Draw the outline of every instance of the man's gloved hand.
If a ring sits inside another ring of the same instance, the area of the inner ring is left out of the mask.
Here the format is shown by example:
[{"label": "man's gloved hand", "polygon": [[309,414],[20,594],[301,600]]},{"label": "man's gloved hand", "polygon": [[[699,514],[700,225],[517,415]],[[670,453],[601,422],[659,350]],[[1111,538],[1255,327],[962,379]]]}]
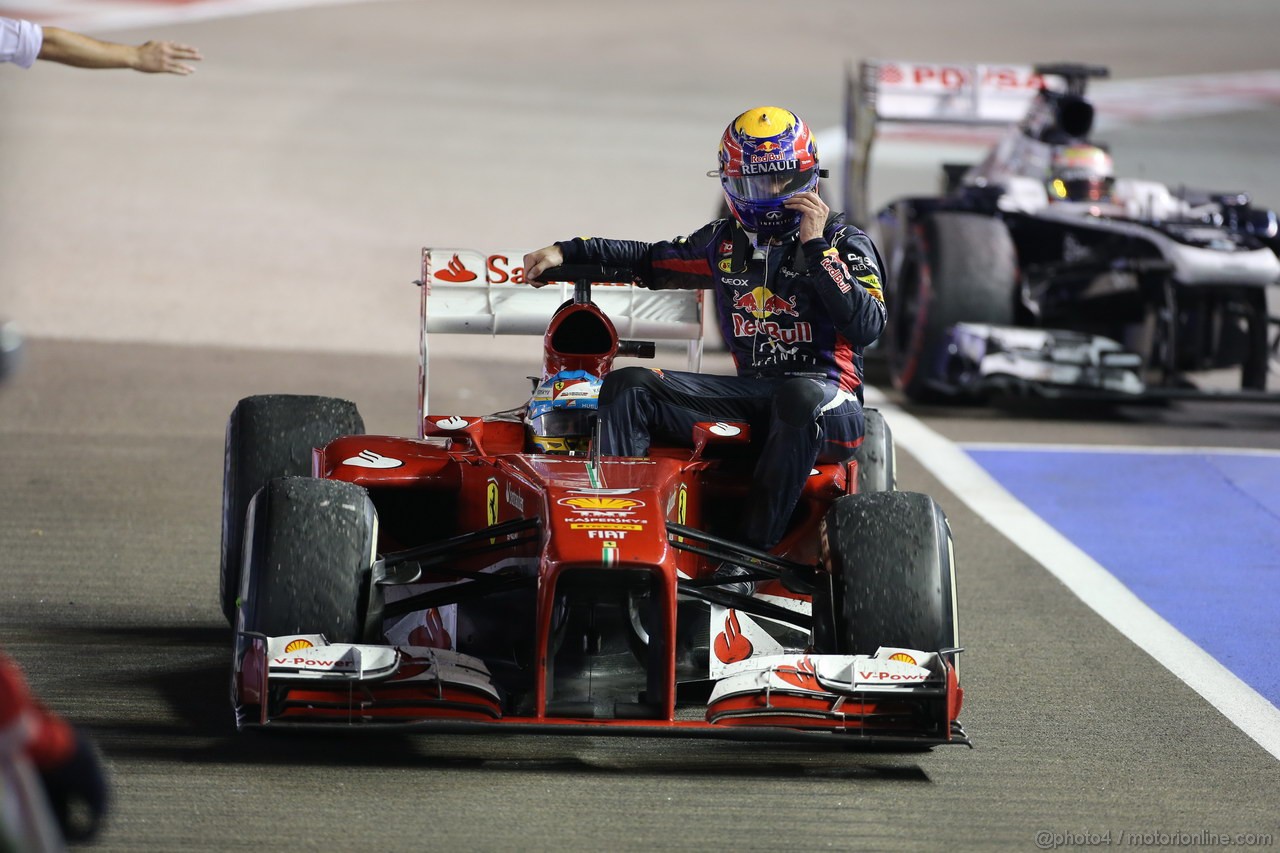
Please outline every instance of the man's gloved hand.
[{"label": "man's gloved hand", "polygon": [[80,842],[90,840],[100,828],[108,807],[108,788],[102,765],[91,742],[79,732],[74,731],[74,749],[65,759],[52,765],[38,768],[45,787],[50,806],[61,827],[67,842]]},{"label": "man's gloved hand", "polygon": [[784,208],[801,215],[798,239],[802,245],[810,240],[823,236],[825,225],[830,212],[828,206],[816,192],[808,191],[799,193],[786,199],[783,203]]}]

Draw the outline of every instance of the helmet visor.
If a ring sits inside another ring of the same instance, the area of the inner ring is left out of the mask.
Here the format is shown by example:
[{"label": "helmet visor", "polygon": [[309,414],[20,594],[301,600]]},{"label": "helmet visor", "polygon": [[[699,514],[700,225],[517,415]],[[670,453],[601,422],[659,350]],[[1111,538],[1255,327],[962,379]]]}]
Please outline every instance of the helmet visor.
[{"label": "helmet visor", "polygon": [[[816,182],[816,169],[800,169],[795,161],[761,164],[754,167],[762,170],[759,174],[724,175],[725,190],[735,198],[747,201],[774,201],[784,199],[799,192],[811,189]],[[744,164],[743,171],[750,170],[753,166]]]},{"label": "helmet visor", "polygon": [[530,425],[533,435],[541,437],[556,437],[560,438],[579,437],[587,437],[591,435],[596,414],[595,409],[556,409],[533,419]]},{"label": "helmet visor", "polygon": [[1111,198],[1114,181],[1110,178],[1086,177],[1088,178],[1059,178],[1052,181],[1050,187],[1051,195],[1057,199],[1073,201],[1106,201]]}]

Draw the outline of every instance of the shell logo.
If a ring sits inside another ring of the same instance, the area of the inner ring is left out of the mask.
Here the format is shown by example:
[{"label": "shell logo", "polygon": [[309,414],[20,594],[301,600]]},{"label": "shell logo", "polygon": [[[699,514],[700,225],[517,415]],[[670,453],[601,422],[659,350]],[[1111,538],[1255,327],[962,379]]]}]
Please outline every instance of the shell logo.
[{"label": "shell logo", "polygon": [[897,652],[890,656],[889,660],[913,665],[917,665],[917,661],[912,656],[902,652]]},{"label": "shell logo", "polygon": [[313,643],[305,639],[296,639],[287,644],[285,651],[288,652],[293,652],[313,647]]},{"label": "shell logo", "polygon": [[581,510],[627,510],[644,505],[642,501],[627,498],[605,497],[577,497],[558,500],[558,504]]}]

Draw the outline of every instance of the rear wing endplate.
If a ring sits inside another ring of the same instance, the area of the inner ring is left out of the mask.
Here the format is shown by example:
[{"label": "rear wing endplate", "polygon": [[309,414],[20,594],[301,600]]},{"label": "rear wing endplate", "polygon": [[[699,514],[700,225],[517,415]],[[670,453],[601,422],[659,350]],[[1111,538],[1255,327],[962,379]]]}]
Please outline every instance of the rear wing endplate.
[{"label": "rear wing endplate", "polygon": [[[420,414],[424,419],[428,412],[429,334],[543,335],[556,308],[574,297],[573,282],[550,284],[535,289],[525,281],[521,251],[480,252],[474,250],[430,247],[422,249],[421,273]],[[690,371],[700,370],[703,327],[703,293],[699,290],[649,290],[629,282],[592,286],[591,300],[611,319],[621,339],[687,342]]]},{"label": "rear wing endplate", "polygon": [[929,124],[1008,125],[1020,121],[1045,81],[1032,65],[1018,65],[925,63],[867,60],[847,68],[845,91],[845,209],[853,222],[865,225],[872,216],[868,206],[868,173],[871,151],[881,122]]}]

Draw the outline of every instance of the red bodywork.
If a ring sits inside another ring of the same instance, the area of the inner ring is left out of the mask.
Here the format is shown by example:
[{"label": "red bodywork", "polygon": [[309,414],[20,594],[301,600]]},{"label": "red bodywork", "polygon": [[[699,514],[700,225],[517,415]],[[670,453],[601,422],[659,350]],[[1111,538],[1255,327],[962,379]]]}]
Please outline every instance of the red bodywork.
[{"label": "red bodywork", "polygon": [[[657,447],[644,459],[549,455],[528,453],[522,422],[497,418],[426,415],[418,438],[366,435],[343,437],[314,452],[314,476],[350,482],[367,489],[379,512],[378,554],[402,551],[511,522],[532,519],[530,531],[488,537],[489,551],[461,553],[436,575],[430,569],[414,584],[444,586],[515,561],[530,566],[533,615],[527,639],[526,661],[531,683],[524,702],[511,706],[485,685],[414,679],[430,667],[430,647],[473,654],[456,623],[451,634],[438,608],[428,608],[408,645],[395,644],[396,664],[386,675],[345,681],[292,681],[269,714],[268,641],[251,637],[237,670],[237,705],[258,711],[259,721],[434,723],[439,727],[479,724],[644,733],[732,731],[739,738],[768,724],[771,737],[849,734],[854,739],[945,744],[955,738],[961,693],[950,661],[939,656],[935,689],[904,694],[823,695],[811,677],[785,677],[799,692],[778,691],[722,701],[718,706],[680,701],[680,581],[708,576],[719,562],[672,544],[669,523],[727,535],[752,477],[748,425],[699,424],[693,447]],[[637,706],[614,714],[584,713],[579,705],[557,703],[555,632],[564,588],[583,583],[609,588],[612,578],[643,579],[650,604],[647,643],[653,649]],[[547,327],[544,377],[562,369],[607,373],[620,346],[615,329],[595,305],[563,305]],[[856,490],[857,462],[817,465],[806,484],[789,532],[773,553],[797,563],[821,564],[819,523],[834,500]],[[731,608],[720,635],[708,638],[705,654],[718,654],[725,665],[750,655],[751,645],[734,636],[738,615]],[[756,595],[781,604],[810,601],[771,580]],[[769,704],[774,716],[766,723],[740,715]]]},{"label": "red bodywork", "polygon": [[[594,479],[585,459],[517,452],[523,441],[523,425],[472,419],[461,429],[447,434],[447,446],[388,436],[361,436],[338,439],[316,454],[317,475],[347,481],[374,490],[408,488],[442,492],[456,502],[456,533],[532,516],[541,518],[541,542],[524,548],[522,555],[538,559],[537,640],[539,667],[544,668],[558,579],[565,570],[579,567],[602,571],[644,570],[655,575],[659,599],[664,602],[661,624],[670,646],[675,646],[677,577],[700,577],[714,569],[696,555],[669,546],[666,530],[668,520],[700,529],[706,522],[702,508],[709,489],[721,503],[740,504],[747,484],[709,483],[704,475],[718,467],[715,461],[692,459],[692,451],[661,450],[648,459],[603,460]],[[856,461],[818,467],[801,495],[803,523],[795,526],[776,552],[799,562],[817,562],[817,523],[830,503],[856,481]],[[389,470],[370,470],[341,464],[365,451],[404,461],[404,467]],[[675,718],[675,662],[671,658],[661,681],[668,686],[660,704],[668,721]],[[545,720],[546,678],[538,677],[535,719]],[[761,592],[794,597],[775,583]],[[441,436],[434,417],[427,420],[429,435]],[[584,493],[601,490],[627,492],[614,497]],[[378,550],[389,551],[415,543],[394,542]],[[614,551],[606,565],[605,551]]]}]

